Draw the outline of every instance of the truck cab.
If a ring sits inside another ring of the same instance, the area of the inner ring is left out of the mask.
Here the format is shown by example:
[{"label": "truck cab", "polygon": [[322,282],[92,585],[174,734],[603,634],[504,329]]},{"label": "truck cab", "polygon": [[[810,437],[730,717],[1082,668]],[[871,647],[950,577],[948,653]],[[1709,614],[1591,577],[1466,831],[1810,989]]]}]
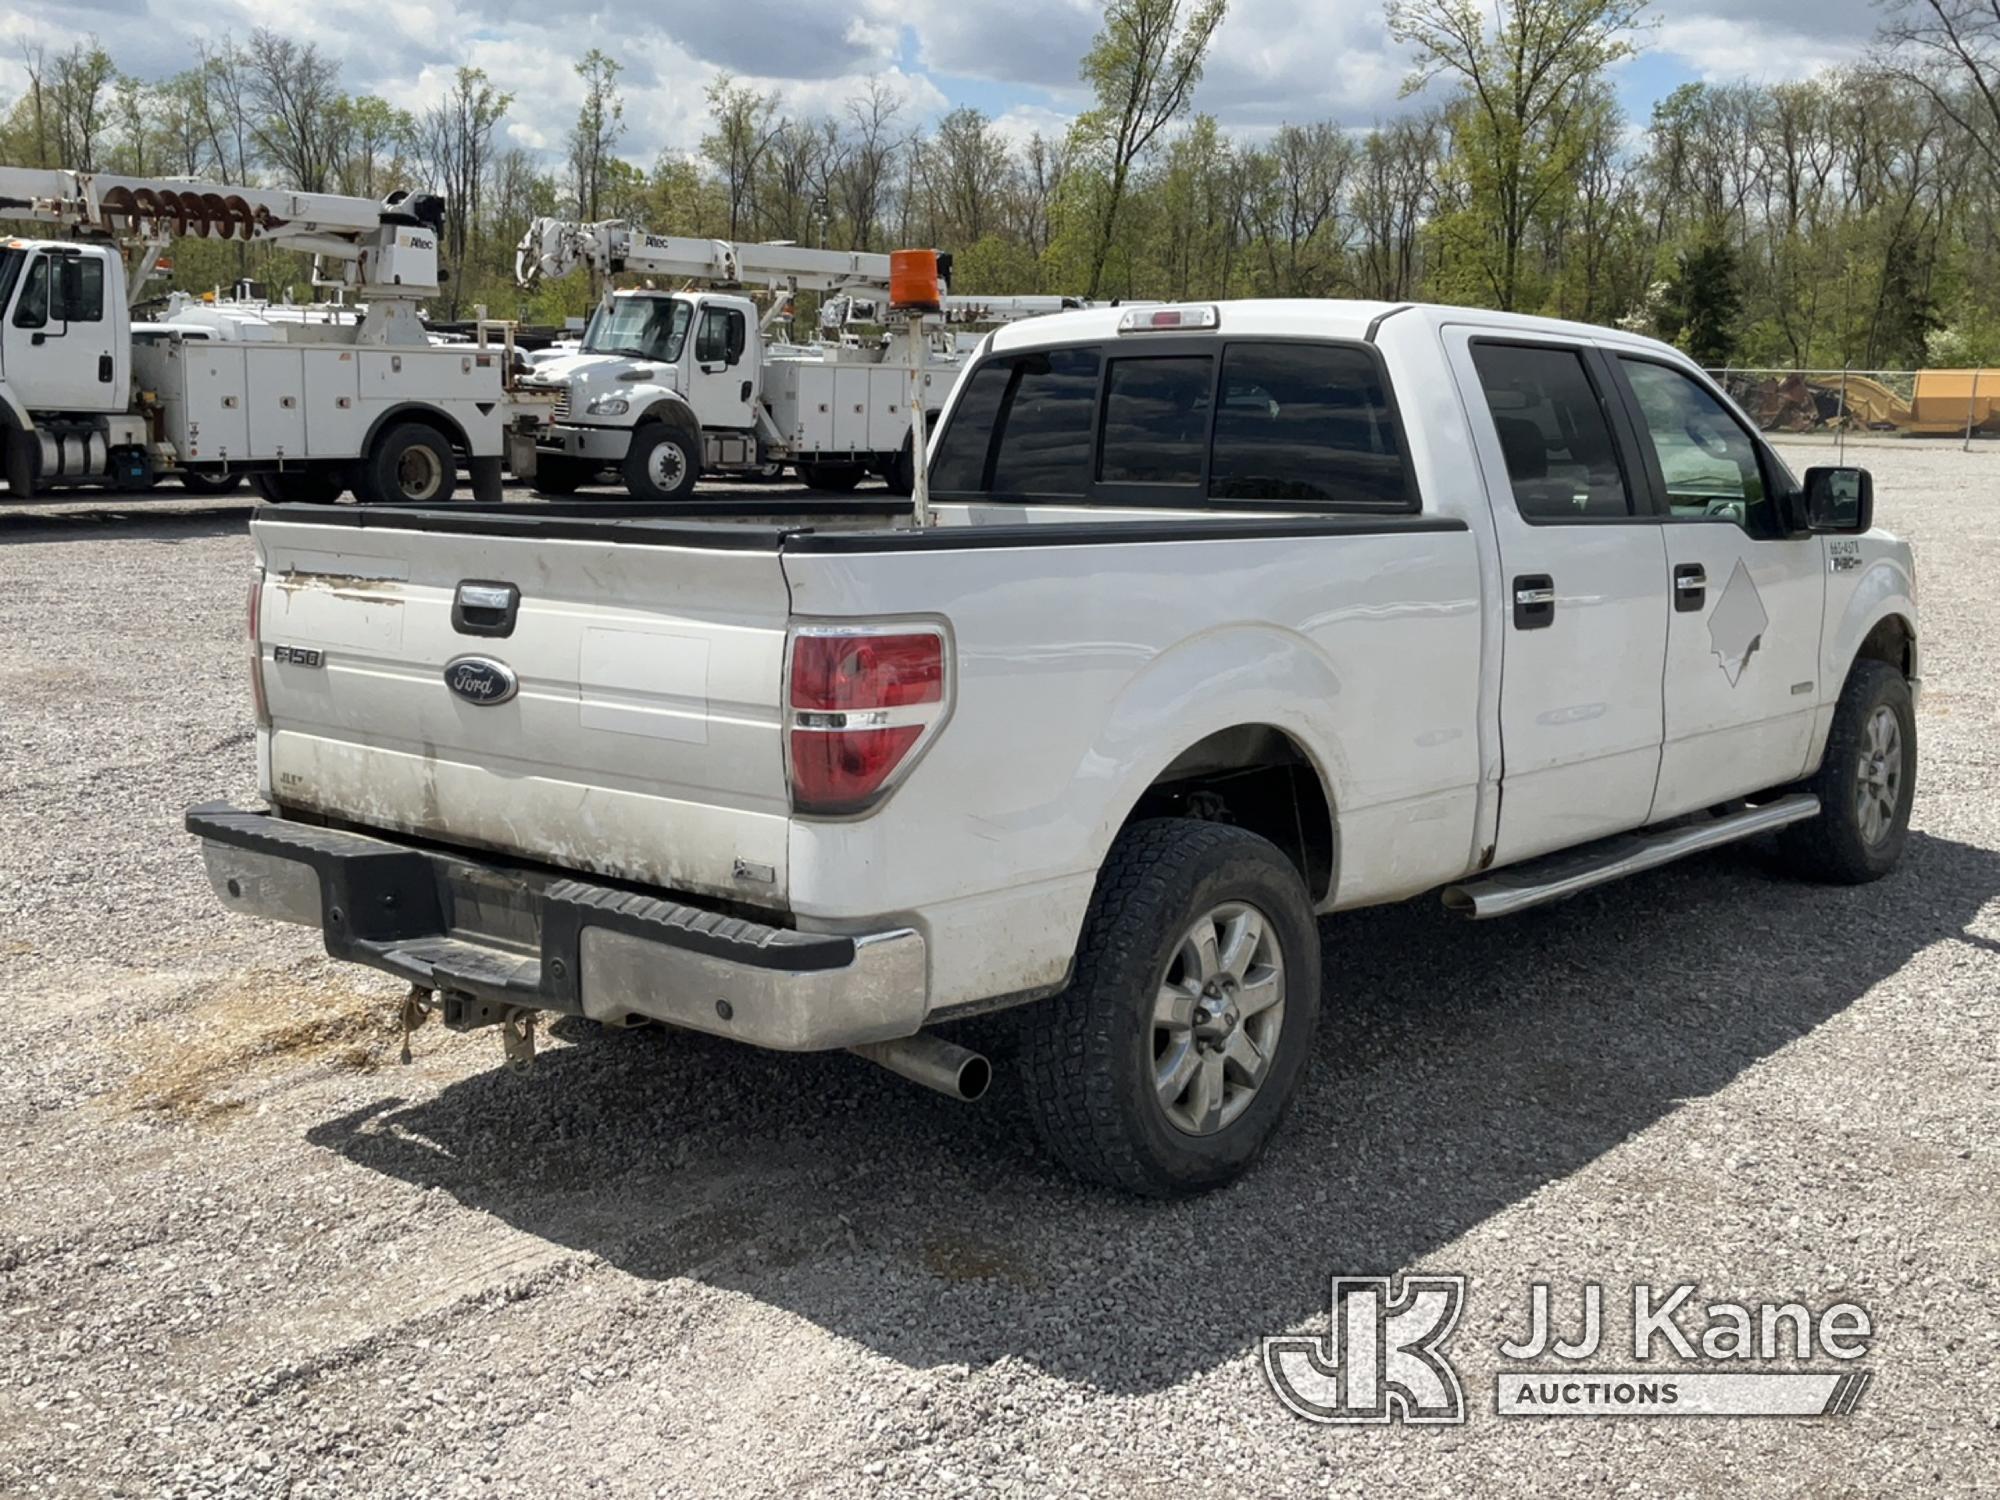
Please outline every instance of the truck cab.
[{"label": "truck cab", "polygon": [[109,246],[16,240],[0,246],[0,306],[5,306],[5,323],[0,325],[0,361],[10,405],[28,412],[103,413],[123,411],[129,385],[128,332],[123,262]]},{"label": "truck cab", "polygon": [[[558,386],[557,427],[545,436],[537,483],[548,491],[569,491],[596,469],[621,464],[631,455],[641,478],[665,498],[686,493],[702,468],[754,465],[762,351],[755,306],[747,297],[725,293],[668,293],[642,290],[613,292],[596,308],[576,354],[546,361],[536,368],[534,384]],[[642,450],[633,438],[640,428],[658,428],[657,441]]]}]

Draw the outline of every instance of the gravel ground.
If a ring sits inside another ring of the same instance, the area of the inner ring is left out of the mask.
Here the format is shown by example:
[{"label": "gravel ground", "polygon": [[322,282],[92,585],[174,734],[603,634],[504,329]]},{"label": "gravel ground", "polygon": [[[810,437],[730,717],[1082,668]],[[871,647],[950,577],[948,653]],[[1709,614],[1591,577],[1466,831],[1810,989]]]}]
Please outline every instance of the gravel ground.
[{"label": "gravel ground", "polygon": [[[773,1058],[700,1038],[563,1025],[529,1076],[503,1073],[495,1038],[420,1032],[413,1067],[397,1066],[387,981],[327,964],[313,935],[223,915],[178,824],[184,806],[253,792],[241,619],[247,550],[239,508],[200,505],[0,511],[0,979],[24,1030],[0,1083],[0,1494],[173,1495],[1524,1493],[1993,1494],[2000,1486],[2000,1059],[2000,452],[1871,446],[1882,518],[1918,545],[1926,625],[1921,791],[1903,870],[1863,890],[1792,884],[1745,851],[1714,855],[1500,924],[1457,925],[1429,902],[1325,923],[1330,1008],[1310,1082],[1267,1164],[1233,1191],[1174,1206],[1125,1202],[1075,1184],[1034,1155],[1006,1068],[986,1105],[954,1106],[847,1057]],[[1874,1387],[1846,1420],[1534,1422],[1492,1415],[1496,1342],[1521,1328],[1527,1284],[1550,1281],[1566,1309],[1583,1280],[1604,1284],[1613,1368],[1630,1284],[1699,1281],[1702,1296],[1860,1302],[1875,1316]],[[1261,1381],[1259,1336],[1325,1330],[1329,1274],[1463,1272],[1473,1285],[1452,1345],[1472,1409],[1463,1428],[1319,1428],[1288,1417]]]}]

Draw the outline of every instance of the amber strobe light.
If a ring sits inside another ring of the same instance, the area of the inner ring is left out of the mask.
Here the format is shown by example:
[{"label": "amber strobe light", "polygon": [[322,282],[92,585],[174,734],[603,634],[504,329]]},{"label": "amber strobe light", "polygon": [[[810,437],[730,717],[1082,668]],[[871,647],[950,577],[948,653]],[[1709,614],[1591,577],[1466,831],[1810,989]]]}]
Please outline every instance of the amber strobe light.
[{"label": "amber strobe light", "polygon": [[941,293],[939,255],[935,250],[897,250],[890,253],[890,301],[892,308],[899,311],[935,313],[941,309]]}]

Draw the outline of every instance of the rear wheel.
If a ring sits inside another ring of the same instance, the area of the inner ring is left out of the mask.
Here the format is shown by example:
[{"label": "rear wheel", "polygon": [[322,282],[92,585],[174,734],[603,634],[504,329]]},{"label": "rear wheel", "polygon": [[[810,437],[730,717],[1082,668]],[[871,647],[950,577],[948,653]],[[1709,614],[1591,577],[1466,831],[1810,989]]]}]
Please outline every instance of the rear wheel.
[{"label": "rear wheel", "polygon": [[28,500],[36,493],[39,468],[39,443],[33,434],[14,429],[0,429],[0,473],[4,474],[11,498],[18,500]]},{"label": "rear wheel", "polygon": [[1120,835],[1102,869],[1083,928],[1071,984],[1063,994],[1023,1016],[1022,1063],[1031,1118],[1049,1151],[1080,1176],[1142,1194],[1168,1196],[1204,1191],[1232,1181],[1253,1163],[1281,1121],[1307,1064],[1318,1015],[1320,955],[1310,903],[1298,871],[1272,843],[1240,829],[1196,820],[1164,819],[1137,823]]},{"label": "rear wheel", "polygon": [[206,496],[214,496],[234,492],[242,486],[245,477],[241,473],[213,474],[185,472],[180,475],[181,486],[189,493]]},{"label": "rear wheel", "polygon": [[1840,695],[1820,769],[1804,786],[1820,798],[1820,815],[1780,832],[1779,855],[1795,873],[1811,878],[1847,884],[1867,883],[1888,874],[1898,862],[1906,840],[1916,777],[1916,727],[1908,682],[1895,667],[1873,659],[1857,661]]},{"label": "rear wheel", "polygon": [[627,489],[637,498],[654,502],[682,500],[692,493],[699,475],[698,459],[688,438],[663,422],[649,422],[636,429],[622,469]]},{"label": "rear wheel", "polygon": [[457,482],[457,461],[448,442],[436,429],[417,423],[401,423],[379,436],[371,452],[361,461],[354,488],[358,498],[368,503],[448,503]]},{"label": "rear wheel", "polygon": [[553,457],[537,457],[536,471],[530,483],[536,494],[559,497],[571,495],[592,477],[593,471],[589,466],[567,458]]},{"label": "rear wheel", "polygon": [[329,504],[337,502],[346,489],[342,476],[333,471],[317,469],[256,474],[251,484],[265,500],[275,503],[296,503]]},{"label": "rear wheel", "polygon": [[915,468],[912,436],[906,438],[902,447],[889,463],[884,475],[886,485],[891,493],[901,496],[908,496],[913,493],[915,485]]},{"label": "rear wheel", "polygon": [[825,463],[800,465],[800,475],[810,488],[849,493],[859,485],[865,474],[864,466],[857,464]]}]

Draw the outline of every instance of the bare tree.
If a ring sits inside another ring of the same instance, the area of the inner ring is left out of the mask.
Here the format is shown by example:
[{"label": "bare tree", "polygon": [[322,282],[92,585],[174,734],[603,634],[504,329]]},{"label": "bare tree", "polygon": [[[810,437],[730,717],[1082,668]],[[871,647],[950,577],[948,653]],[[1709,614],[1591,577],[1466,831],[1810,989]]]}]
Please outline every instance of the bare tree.
[{"label": "bare tree", "polygon": [[902,102],[880,78],[870,80],[859,97],[848,101],[844,154],[831,183],[846,222],[850,248],[867,250],[874,242],[887,187],[894,174],[899,145],[893,133]]},{"label": "bare tree", "polygon": [[1961,132],[1983,160],[1994,183],[2000,187],[2000,0],[1894,0],[1895,19],[1884,28],[1885,68],[1920,89]]},{"label": "bare tree", "polygon": [[738,238],[749,213],[758,168],[782,126],[775,120],[779,98],[736,83],[728,73],[722,73],[709,85],[706,95],[714,130],[701,141],[702,154],[721,174],[728,201],[730,239]]},{"label": "bare tree", "polygon": [[579,217],[589,222],[599,218],[613,151],[624,130],[623,103],[616,81],[622,65],[594,47],[573,68],[585,85],[585,97],[569,136],[568,164]]},{"label": "bare tree", "polygon": [[448,94],[425,113],[418,125],[418,147],[431,183],[446,201],[445,238],[446,262],[452,273],[448,291],[452,317],[457,317],[468,253],[476,248],[484,190],[491,165],[494,135],[512,102],[512,95],[494,89],[483,70],[460,66]]},{"label": "bare tree", "polygon": [[338,164],[343,127],[338,62],[320,53],[315,43],[299,44],[265,28],[253,31],[247,51],[247,91],[256,111],[251,130],[261,154],[291,185],[305,192],[327,192]]}]

